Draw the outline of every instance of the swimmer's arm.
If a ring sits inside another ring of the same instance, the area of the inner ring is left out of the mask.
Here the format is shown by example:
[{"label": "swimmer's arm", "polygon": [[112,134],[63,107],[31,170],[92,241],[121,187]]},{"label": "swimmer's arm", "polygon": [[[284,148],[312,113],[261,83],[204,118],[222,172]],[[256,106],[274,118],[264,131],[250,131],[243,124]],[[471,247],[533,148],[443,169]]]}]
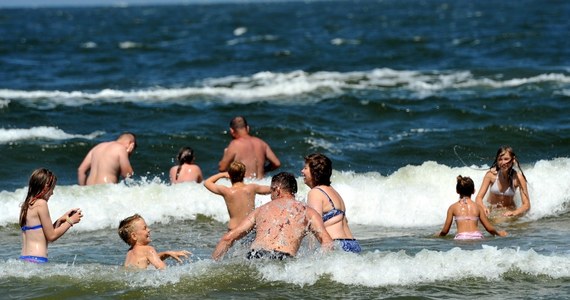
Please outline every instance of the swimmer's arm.
[{"label": "swimmer's arm", "polygon": [[493,235],[497,235],[502,237],[507,236],[507,232],[503,230],[497,231],[493,225],[490,222],[485,214],[480,210],[479,218],[481,222],[481,223],[488,232]]},{"label": "swimmer's arm", "polygon": [[232,146],[233,144],[233,140],[228,147],[224,150],[224,153],[222,159],[220,160],[218,168],[220,172],[228,171],[227,170],[232,161],[234,161],[237,152],[236,151]]},{"label": "swimmer's arm", "polygon": [[152,246],[148,246],[147,245],[148,249],[146,252],[147,258],[150,264],[151,264],[157,269],[162,270],[166,268],[166,264],[163,261],[160,256]]},{"label": "swimmer's arm", "polygon": [[124,179],[125,178],[131,177],[134,173],[134,171],[130,163],[129,158],[128,152],[125,150],[126,151],[121,151],[119,157],[120,169],[121,175]]},{"label": "swimmer's arm", "polygon": [[270,186],[265,185],[251,184],[253,185],[255,189],[255,193],[257,194],[266,195],[271,193],[271,189]]},{"label": "swimmer's arm", "polygon": [[446,236],[448,234],[452,224],[453,218],[453,205],[451,205],[448,209],[447,213],[446,220],[442,229],[439,234],[440,237]]},{"label": "swimmer's arm", "polygon": [[475,201],[484,212],[486,214],[490,213],[489,212],[488,208],[484,205],[483,200],[488,190],[491,183],[491,177],[493,176],[491,172],[489,170],[484,177],[480,188],[475,199]]},{"label": "swimmer's arm", "polygon": [[91,159],[92,151],[89,151],[82,162],[78,168],[77,172],[78,178],[78,184],[81,185],[86,185],[87,176],[87,172],[90,170],[91,166]]},{"label": "swimmer's arm", "polygon": [[229,176],[228,172],[220,172],[220,173],[213,175],[204,181],[204,186],[210,191],[216,194],[220,195],[224,195],[224,189],[226,188],[225,186],[217,185],[216,183],[219,179],[224,178],[229,178]]},{"label": "swimmer's arm", "polygon": [[52,221],[47,204],[45,200],[40,203],[38,199],[38,208],[37,206],[38,213],[44,234],[45,238],[46,238],[47,242],[54,242],[66,232],[72,226],[67,222],[59,222],[61,218],[52,223]]},{"label": "swimmer's arm", "polygon": [[333,250],[333,241],[326,229],[321,216],[318,212],[311,208],[307,206],[307,213],[309,224],[309,229],[315,237],[320,243],[322,249],[327,250]]},{"label": "swimmer's arm", "polygon": [[517,216],[525,214],[529,209],[530,211],[530,199],[529,199],[527,183],[524,177],[518,172],[517,171],[517,176],[519,184],[520,193],[521,199],[521,206],[517,209],[513,211],[507,212],[503,215],[508,216]]},{"label": "swimmer's arm", "polygon": [[188,251],[184,250],[180,250],[182,251],[167,251],[159,252],[158,255],[160,259],[164,261],[165,260],[168,258],[172,258],[176,260],[180,263],[182,263],[182,259],[180,257],[188,258],[188,255],[191,255],[192,253]]},{"label": "swimmer's arm", "polygon": [[249,214],[237,227],[223,235],[212,254],[211,258],[217,261],[224,256],[235,241],[240,239],[248,233],[254,228],[256,216],[259,210],[259,208]]},{"label": "swimmer's arm", "polygon": [[281,165],[280,161],[276,155],[272,150],[268,144],[267,143],[265,149],[266,147],[265,155],[269,163],[264,166],[264,172],[269,172],[274,170],[280,167]]}]

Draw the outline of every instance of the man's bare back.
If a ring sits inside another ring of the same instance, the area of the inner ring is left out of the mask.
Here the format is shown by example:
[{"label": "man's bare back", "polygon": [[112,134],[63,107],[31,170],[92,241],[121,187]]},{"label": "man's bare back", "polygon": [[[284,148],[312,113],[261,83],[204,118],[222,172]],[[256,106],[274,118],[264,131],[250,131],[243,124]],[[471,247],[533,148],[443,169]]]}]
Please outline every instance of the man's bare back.
[{"label": "man's bare back", "polygon": [[230,126],[230,132],[233,138],[228,147],[224,150],[224,154],[219,164],[219,172],[226,171],[232,161],[240,161],[246,165],[246,177],[251,178],[256,178],[260,179],[264,177],[266,171],[270,171],[279,168],[281,164],[279,160],[268,144],[260,138],[249,135],[249,127],[244,117],[238,116],[231,121]]},{"label": "man's bare back", "polygon": [[136,147],[135,136],[129,133],[120,136],[116,141],[104,142],[97,145],[90,150],[78,168],[78,179],[79,185],[90,185],[110,183],[117,183],[120,176],[126,178],[132,175],[134,172],[129,160],[129,156]]}]

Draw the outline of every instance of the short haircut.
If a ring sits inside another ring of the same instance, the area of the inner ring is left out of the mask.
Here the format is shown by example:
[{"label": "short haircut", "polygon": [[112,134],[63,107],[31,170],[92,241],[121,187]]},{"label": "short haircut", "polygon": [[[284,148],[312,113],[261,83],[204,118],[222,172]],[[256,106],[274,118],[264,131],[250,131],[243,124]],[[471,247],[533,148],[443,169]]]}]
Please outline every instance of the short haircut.
[{"label": "short haircut", "polygon": [[463,197],[464,196],[470,197],[475,191],[474,183],[472,179],[469,177],[464,177],[460,175],[457,178],[456,190],[459,195]]},{"label": "short haircut", "polygon": [[296,194],[297,192],[297,183],[295,178],[294,175],[288,172],[280,172],[272,177],[271,184],[271,188],[273,189],[279,187],[283,190],[288,192],[292,194]]},{"label": "short haircut", "polygon": [[332,175],[332,161],[328,157],[323,154],[319,153],[314,153],[305,157],[305,162],[309,167],[314,186],[321,185],[329,186],[331,183],[330,179]]},{"label": "short haircut", "polygon": [[243,128],[246,128],[248,125],[247,120],[242,116],[236,116],[230,121],[229,125],[231,129],[235,130]]},{"label": "short haircut", "polygon": [[124,132],[119,136],[118,140],[122,138],[131,137],[134,143],[133,151],[135,151],[138,145],[137,146],[136,135],[134,133],[127,131],[125,132]]},{"label": "short haircut", "polygon": [[136,220],[143,219],[139,214],[136,214],[121,220],[118,229],[118,233],[122,240],[126,243],[131,246],[134,244],[131,238],[131,234],[134,230],[134,226],[133,225]]},{"label": "short haircut", "polygon": [[246,172],[246,167],[242,162],[238,161],[233,161],[230,165],[228,169],[228,171],[232,184],[237,182],[241,182],[244,180],[245,170]]}]

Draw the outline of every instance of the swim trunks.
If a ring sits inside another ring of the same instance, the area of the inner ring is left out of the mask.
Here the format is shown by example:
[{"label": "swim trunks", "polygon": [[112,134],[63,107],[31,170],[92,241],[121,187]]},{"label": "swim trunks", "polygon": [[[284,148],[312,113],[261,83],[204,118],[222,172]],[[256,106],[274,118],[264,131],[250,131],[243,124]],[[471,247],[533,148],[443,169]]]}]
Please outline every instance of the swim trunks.
[{"label": "swim trunks", "polygon": [[347,252],[359,253],[362,251],[360,246],[357,240],[355,239],[334,239],[335,242],[340,245],[343,250]]},{"label": "swim trunks", "polygon": [[458,240],[468,240],[483,239],[483,234],[479,231],[474,231],[470,232],[464,232],[456,234],[455,238],[453,239]]},{"label": "swim trunks", "polygon": [[287,258],[292,258],[293,256],[292,255],[288,253],[275,250],[267,250],[261,249],[255,250],[257,249],[253,249],[247,253],[246,258],[249,259],[258,259],[263,258],[275,260],[283,260]]},{"label": "swim trunks", "polygon": [[46,263],[48,262],[48,258],[47,257],[31,256],[20,256],[19,259],[23,261],[34,263],[43,264],[41,263]]}]

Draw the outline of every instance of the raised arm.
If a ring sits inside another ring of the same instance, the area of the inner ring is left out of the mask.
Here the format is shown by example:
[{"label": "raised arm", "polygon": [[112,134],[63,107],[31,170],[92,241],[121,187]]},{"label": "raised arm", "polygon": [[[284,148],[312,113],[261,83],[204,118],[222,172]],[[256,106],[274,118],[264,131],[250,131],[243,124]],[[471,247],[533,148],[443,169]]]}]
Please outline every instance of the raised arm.
[{"label": "raised arm", "polygon": [[216,183],[219,179],[224,178],[229,178],[229,176],[228,172],[221,172],[219,173],[211,176],[204,181],[204,186],[210,191],[214,193],[219,195],[223,195],[224,191],[227,187],[221,185],[217,185]]}]

